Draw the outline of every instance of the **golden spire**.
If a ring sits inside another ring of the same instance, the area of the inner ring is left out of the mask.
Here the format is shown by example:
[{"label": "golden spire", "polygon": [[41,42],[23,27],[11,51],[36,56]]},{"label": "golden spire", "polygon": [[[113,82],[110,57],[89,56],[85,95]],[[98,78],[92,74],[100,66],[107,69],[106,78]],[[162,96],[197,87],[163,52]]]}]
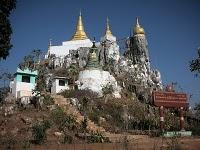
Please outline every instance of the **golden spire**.
[{"label": "golden spire", "polygon": [[105,35],[113,36],[111,30],[110,31],[109,20],[107,16],[106,24],[106,28]]},{"label": "golden spire", "polygon": [[75,34],[73,35],[72,40],[83,40],[88,38],[84,30],[84,26],[83,25],[81,12],[80,10],[80,15],[79,15],[77,24]]},{"label": "golden spire", "polygon": [[145,34],[145,33],[144,29],[140,26],[138,17],[136,17],[136,24],[134,28],[134,34]]}]

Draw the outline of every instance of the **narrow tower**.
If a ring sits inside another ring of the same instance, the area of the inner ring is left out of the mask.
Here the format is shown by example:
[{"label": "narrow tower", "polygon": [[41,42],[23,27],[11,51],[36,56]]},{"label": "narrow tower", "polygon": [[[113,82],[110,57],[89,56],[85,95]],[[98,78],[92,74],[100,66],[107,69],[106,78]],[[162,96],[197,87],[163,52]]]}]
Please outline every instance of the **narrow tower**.
[{"label": "narrow tower", "polygon": [[108,16],[106,20],[105,33],[103,37],[101,37],[101,44],[99,56],[100,64],[103,66],[107,65],[110,60],[114,60],[117,63],[119,59],[120,55],[119,54],[119,46],[117,44],[116,38],[112,33],[110,26]]},{"label": "narrow tower", "polygon": [[88,39],[88,38],[84,30],[84,24],[83,26],[81,11],[78,18],[78,20],[75,33],[72,38],[71,40],[81,40]]},{"label": "narrow tower", "polygon": [[109,22],[109,18],[107,16],[106,23],[106,28],[105,35],[112,36],[113,36],[111,31],[110,28]]},{"label": "narrow tower", "polygon": [[136,23],[133,29],[133,36],[129,37],[128,42],[127,40],[128,46],[128,53],[127,53],[129,58],[133,61],[134,64],[142,62],[144,63],[145,62],[149,62],[149,58],[148,47],[147,47],[148,45],[147,40],[145,34],[145,32],[141,25],[140,25],[138,17],[136,19]]},{"label": "narrow tower", "polygon": [[146,62],[149,62],[149,56],[148,47],[148,43],[146,38],[144,29],[142,27],[139,23],[139,20],[137,16],[136,20],[136,24],[134,28],[134,34],[133,32],[134,36],[135,48],[137,49],[137,53],[138,51],[140,55],[144,58]]}]

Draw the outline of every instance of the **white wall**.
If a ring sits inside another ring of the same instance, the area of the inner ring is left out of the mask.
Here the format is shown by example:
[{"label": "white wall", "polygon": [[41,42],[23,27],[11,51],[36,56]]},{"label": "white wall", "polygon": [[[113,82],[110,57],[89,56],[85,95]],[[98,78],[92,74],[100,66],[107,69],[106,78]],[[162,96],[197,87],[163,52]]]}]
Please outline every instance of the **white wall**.
[{"label": "white wall", "polygon": [[90,47],[92,46],[92,42],[88,39],[84,39],[86,40],[81,40],[69,41],[63,42],[62,45],[58,46],[50,46],[50,50],[49,48],[47,55],[45,57],[46,59],[48,54],[55,54],[57,58],[58,57],[65,56],[69,54],[69,50],[76,50],[81,47]]},{"label": "white wall", "polygon": [[15,78],[14,81],[13,80],[10,84],[10,88],[12,89],[12,95],[16,97],[14,98],[20,98],[24,96],[32,96],[32,92],[35,88],[35,84],[31,83],[21,82],[18,81],[17,83]]},{"label": "white wall", "polygon": [[[69,88],[68,84],[65,83],[65,86],[59,86],[59,79],[55,79],[52,84],[51,91],[52,94],[55,94],[61,92],[65,90],[68,90]],[[61,78],[61,80],[62,80],[62,79]]]}]

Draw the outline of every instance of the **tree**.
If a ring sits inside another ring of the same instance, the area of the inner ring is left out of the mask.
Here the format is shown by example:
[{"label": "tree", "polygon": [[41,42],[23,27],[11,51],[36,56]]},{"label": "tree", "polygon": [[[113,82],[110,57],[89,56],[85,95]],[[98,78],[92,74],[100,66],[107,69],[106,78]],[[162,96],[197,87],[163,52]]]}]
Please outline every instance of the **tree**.
[{"label": "tree", "polygon": [[38,68],[38,75],[36,79],[36,84],[37,82],[35,89],[35,91],[44,92],[46,92],[47,86],[47,82],[46,84],[48,74],[47,69],[47,67],[43,65],[40,65]]},{"label": "tree", "polygon": [[39,49],[34,49],[32,52],[32,54],[34,58],[34,68],[37,66],[35,65],[40,63],[41,56],[42,54],[42,51]]},{"label": "tree", "polygon": [[9,50],[12,48],[12,44],[10,43],[12,31],[11,25],[9,20],[9,16],[12,10],[15,9],[16,5],[16,0],[0,0],[0,61],[1,59],[1,58],[6,59],[9,54]]},{"label": "tree", "polygon": [[196,76],[198,76],[200,73],[200,48],[198,48],[198,57],[197,58],[192,60],[191,62],[190,60],[190,71],[192,72],[196,72]]},{"label": "tree", "polygon": [[35,70],[39,68],[40,64],[40,60],[42,53],[43,52],[39,49],[34,49],[30,54],[24,57],[23,61],[19,64],[19,68],[23,70],[27,68],[33,70]]},{"label": "tree", "polygon": [[0,103],[4,101],[4,100],[7,96],[7,94],[9,91],[9,87],[1,87],[0,90]]},{"label": "tree", "polygon": [[13,77],[12,74],[8,72],[2,72],[4,73],[0,74],[0,80],[3,80],[3,84],[5,88],[6,86],[6,80],[7,82],[7,86],[9,82]]},{"label": "tree", "polygon": [[73,80],[73,87],[74,89],[75,81],[79,73],[78,67],[77,66],[72,64],[73,65],[69,65],[71,66],[67,68],[67,73],[69,78]]},{"label": "tree", "polygon": [[194,111],[195,109],[195,116],[200,119],[200,103],[196,103],[198,104],[195,104]]}]

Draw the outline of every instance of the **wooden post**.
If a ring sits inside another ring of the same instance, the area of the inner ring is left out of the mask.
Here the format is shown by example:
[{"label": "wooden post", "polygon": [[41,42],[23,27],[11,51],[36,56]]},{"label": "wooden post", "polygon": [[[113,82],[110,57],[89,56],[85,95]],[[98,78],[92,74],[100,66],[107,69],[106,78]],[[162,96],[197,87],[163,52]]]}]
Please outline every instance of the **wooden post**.
[{"label": "wooden post", "polygon": [[162,106],[160,106],[160,129],[163,133],[164,129],[164,107]]},{"label": "wooden post", "polygon": [[180,130],[183,131],[184,129],[184,120],[183,111],[183,107],[180,107]]}]

